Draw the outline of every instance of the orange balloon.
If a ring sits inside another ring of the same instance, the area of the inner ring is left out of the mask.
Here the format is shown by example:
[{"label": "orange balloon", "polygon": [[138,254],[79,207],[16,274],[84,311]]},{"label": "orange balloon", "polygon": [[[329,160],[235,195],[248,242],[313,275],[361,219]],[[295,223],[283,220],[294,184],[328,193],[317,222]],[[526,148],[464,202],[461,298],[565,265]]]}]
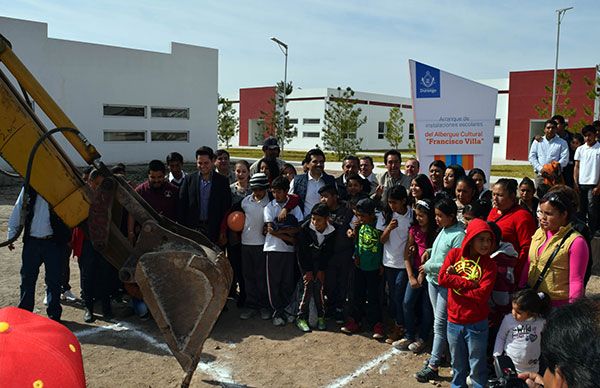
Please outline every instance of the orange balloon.
[{"label": "orange balloon", "polygon": [[235,211],[231,213],[230,213],[227,219],[227,224],[229,228],[230,229],[235,232],[240,232],[243,230],[245,221],[245,216],[244,212],[240,211]]}]

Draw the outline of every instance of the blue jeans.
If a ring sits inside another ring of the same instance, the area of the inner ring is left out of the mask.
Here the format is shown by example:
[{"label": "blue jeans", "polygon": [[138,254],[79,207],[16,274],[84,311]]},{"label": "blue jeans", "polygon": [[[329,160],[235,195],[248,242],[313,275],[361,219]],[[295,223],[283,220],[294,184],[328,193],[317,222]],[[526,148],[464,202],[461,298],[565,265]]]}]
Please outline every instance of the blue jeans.
[{"label": "blue jeans", "polygon": [[405,338],[412,340],[416,339],[416,322],[417,303],[419,303],[421,312],[419,333],[418,337],[426,341],[429,339],[429,335],[433,322],[433,313],[431,303],[428,294],[428,284],[425,280],[421,287],[413,289],[409,283],[407,283],[403,304],[404,316]]},{"label": "blue jeans", "polygon": [[447,327],[447,334],[452,360],[453,375],[451,387],[467,387],[466,380],[470,370],[471,379],[474,388],[482,388],[486,386],[487,380],[487,375],[486,354],[488,334],[488,320],[483,320],[475,323],[462,325],[448,322]]},{"label": "blue jeans", "polygon": [[56,320],[60,320],[62,311],[60,301],[61,287],[60,289],[61,271],[63,266],[61,252],[64,252],[64,244],[57,243],[50,239],[38,239],[31,237],[26,237],[24,241],[22,257],[20,296],[20,302],[18,307],[32,312],[34,307],[35,289],[41,264],[43,263],[45,268],[45,281],[47,289],[47,303],[48,301],[47,313],[50,318]]},{"label": "blue jeans", "polygon": [[428,285],[429,296],[433,311],[434,319],[433,329],[434,335],[431,356],[429,360],[429,365],[436,367],[439,367],[446,348],[447,340],[447,329],[446,325],[447,321],[447,297],[448,291],[446,288],[430,283]]},{"label": "blue jeans", "polygon": [[399,269],[388,267],[384,267],[384,271],[385,281],[387,285],[389,295],[388,302],[388,306],[390,311],[390,315],[395,321],[396,325],[403,326],[405,322],[405,319],[403,307],[403,303],[405,295],[406,287],[408,281],[406,269]]}]

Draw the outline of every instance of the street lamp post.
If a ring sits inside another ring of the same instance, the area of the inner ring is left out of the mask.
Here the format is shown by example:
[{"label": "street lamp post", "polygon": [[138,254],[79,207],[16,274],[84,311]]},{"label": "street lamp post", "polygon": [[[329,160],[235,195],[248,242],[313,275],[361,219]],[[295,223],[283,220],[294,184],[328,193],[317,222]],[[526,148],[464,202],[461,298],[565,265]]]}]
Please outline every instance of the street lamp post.
[{"label": "street lamp post", "polygon": [[560,27],[562,19],[567,11],[572,9],[575,7],[567,7],[569,8],[564,8],[556,10],[557,14],[557,27],[556,50],[555,65],[554,69],[553,78],[552,99],[551,116],[555,116],[556,100],[556,95],[557,73],[558,67],[559,49]]},{"label": "street lamp post", "polygon": [[288,51],[288,45],[275,37],[271,37],[270,39],[277,44],[280,49],[285,57],[284,81],[283,86],[282,95],[283,93],[282,100],[282,104],[281,125],[282,131],[285,130],[285,122],[286,102],[287,80],[287,73]]}]

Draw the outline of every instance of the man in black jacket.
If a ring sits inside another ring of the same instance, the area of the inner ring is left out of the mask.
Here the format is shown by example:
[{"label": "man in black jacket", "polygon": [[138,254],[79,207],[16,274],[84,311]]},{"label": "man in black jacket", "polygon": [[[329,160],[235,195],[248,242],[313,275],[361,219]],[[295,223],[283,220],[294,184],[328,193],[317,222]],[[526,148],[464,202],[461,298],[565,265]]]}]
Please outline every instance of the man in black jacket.
[{"label": "man in black jacket", "polygon": [[206,235],[212,242],[222,246],[226,243],[225,233],[220,231],[221,224],[232,203],[231,192],[228,179],[214,171],[214,163],[215,157],[213,151],[210,147],[202,146],[196,152],[196,162],[198,171],[185,176],[179,192],[179,219],[182,224],[190,228],[195,229]]},{"label": "man in black jacket", "polygon": [[310,301],[313,295],[318,313],[318,330],[326,330],[323,291],[328,260],[334,252],[335,247],[336,231],[335,227],[329,223],[330,212],[327,205],[319,203],[312,208],[310,219],[303,224],[298,235],[298,259],[303,277],[304,288],[303,295],[299,308],[299,313],[296,326],[302,331],[306,332],[310,331],[308,324],[308,317]]}]

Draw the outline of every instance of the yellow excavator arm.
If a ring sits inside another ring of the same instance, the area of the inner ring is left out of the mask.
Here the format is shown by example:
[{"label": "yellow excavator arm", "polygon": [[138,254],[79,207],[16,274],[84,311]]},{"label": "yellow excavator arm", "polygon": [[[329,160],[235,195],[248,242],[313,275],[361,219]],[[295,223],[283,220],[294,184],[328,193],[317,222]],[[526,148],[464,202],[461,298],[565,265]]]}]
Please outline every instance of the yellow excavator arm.
[{"label": "yellow excavator arm", "polygon": [[[45,199],[56,214],[70,227],[81,226],[87,233],[95,248],[118,270],[122,281],[137,284],[169,347],[186,373],[182,386],[187,386],[197,366],[203,346],[225,303],[232,280],[232,269],[222,251],[201,233],[184,227],[156,213],[129,185],[122,177],[113,175],[100,160],[100,155],[43,88],[14,53],[8,41],[0,35],[0,60],[20,85],[23,93],[19,93],[4,73],[0,70],[0,156],[40,195]],[[86,163],[102,171],[105,178],[99,189],[93,192],[82,180],[77,169],[60,146],[51,136],[54,132],[61,132]],[[121,231],[121,222],[124,214],[130,214],[141,226],[141,233],[133,247]],[[29,95],[58,129],[48,131],[28,104]]]}]

